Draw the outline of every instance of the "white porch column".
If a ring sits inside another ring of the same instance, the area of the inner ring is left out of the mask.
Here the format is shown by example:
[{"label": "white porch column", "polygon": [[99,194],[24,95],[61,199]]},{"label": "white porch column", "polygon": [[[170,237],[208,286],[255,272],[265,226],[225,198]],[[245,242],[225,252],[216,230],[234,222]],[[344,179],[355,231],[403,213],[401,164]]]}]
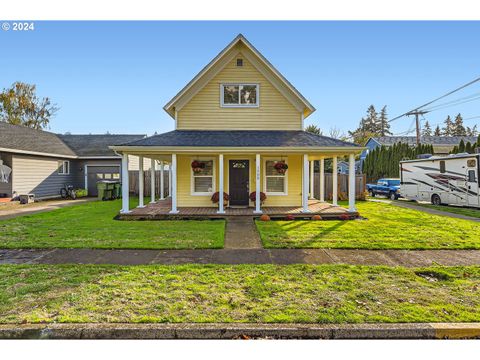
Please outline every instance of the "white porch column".
[{"label": "white porch column", "polygon": [[128,158],[128,154],[123,153],[122,158],[122,164],[121,168],[122,178],[122,207],[121,212],[122,214],[126,214],[130,212],[129,207],[129,189]]},{"label": "white porch column", "polygon": [[224,207],[224,200],[223,196],[224,192],[224,158],[223,154],[219,154],[219,208],[217,212],[217,213],[221,214],[225,214]]},{"label": "white porch column", "polygon": [[169,166],[168,177],[168,196],[171,197],[172,191],[172,165],[170,162]]},{"label": "white porch column", "polygon": [[356,179],[355,170],[355,158],[354,154],[350,154],[349,157],[349,186],[348,190],[349,208],[349,212],[356,212],[355,201],[355,183]]},{"label": "white porch column", "polygon": [[302,194],[302,198],[303,208],[302,212],[306,213],[310,212],[309,208],[308,207],[308,200],[309,182],[310,178],[309,176],[309,172],[310,166],[309,168],[308,154],[304,154],[303,157],[303,179]]},{"label": "white porch column", "polygon": [[256,198],[255,202],[256,206],[254,213],[258,214],[262,213],[262,211],[260,205],[260,200],[261,184],[260,163],[260,154],[256,154],[256,159],[255,163],[256,169],[256,178],[255,176],[256,182]]},{"label": "white porch column", "polygon": [[320,167],[319,178],[320,194],[319,192],[320,197],[319,201],[324,202],[325,200],[325,173],[324,158],[323,156],[320,160]]},{"label": "white porch column", "polygon": [[139,156],[139,172],[138,170],[139,178],[139,203],[137,207],[140,208],[144,208],[144,160],[143,156]]},{"label": "white porch column", "polygon": [[336,206],[337,204],[338,206],[338,179],[337,160],[337,156],[334,156],[332,160],[332,180],[333,184],[332,193],[332,204]]},{"label": "white porch column", "polygon": [[171,169],[171,187],[172,191],[171,196],[171,201],[172,205],[170,213],[172,214],[176,214],[178,213],[177,206],[177,158],[176,154],[172,154]]},{"label": "white porch column", "polygon": [[164,200],[165,199],[164,192],[164,162],[162,161],[160,161],[160,200]]},{"label": "white porch column", "polygon": [[151,159],[150,175],[151,181],[151,191],[150,189],[151,195],[151,199],[150,203],[155,203],[155,159]]},{"label": "white porch column", "polygon": [[314,160],[310,161],[310,174],[309,172],[310,178],[310,188],[309,193],[310,193],[309,197],[310,199],[314,199],[315,198],[314,195]]}]

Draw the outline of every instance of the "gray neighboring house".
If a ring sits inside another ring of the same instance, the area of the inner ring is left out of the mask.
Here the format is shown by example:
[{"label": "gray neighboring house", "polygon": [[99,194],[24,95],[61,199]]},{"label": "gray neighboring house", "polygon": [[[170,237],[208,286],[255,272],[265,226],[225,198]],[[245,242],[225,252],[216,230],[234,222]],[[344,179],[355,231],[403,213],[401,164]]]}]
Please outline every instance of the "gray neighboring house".
[{"label": "gray neighboring house", "polygon": [[119,179],[121,171],[121,158],[108,148],[112,145],[121,144],[142,139],[146,135],[61,135],[41,130],[37,130],[21,126],[0,122],[0,160],[12,170],[7,182],[0,182],[0,197],[12,198],[18,195],[33,193],[37,199],[42,199],[58,197],[61,188],[66,184],[72,185],[76,188],[87,188],[90,196],[96,196],[96,181],[103,179]]},{"label": "gray neighboring house", "polygon": [[[337,171],[339,174],[343,174],[348,175],[349,173],[349,163],[346,161],[339,161],[337,165]],[[358,161],[355,161],[355,172],[356,174],[360,174],[361,172],[361,168],[360,170],[361,165],[361,161],[360,160],[356,160]]]}]

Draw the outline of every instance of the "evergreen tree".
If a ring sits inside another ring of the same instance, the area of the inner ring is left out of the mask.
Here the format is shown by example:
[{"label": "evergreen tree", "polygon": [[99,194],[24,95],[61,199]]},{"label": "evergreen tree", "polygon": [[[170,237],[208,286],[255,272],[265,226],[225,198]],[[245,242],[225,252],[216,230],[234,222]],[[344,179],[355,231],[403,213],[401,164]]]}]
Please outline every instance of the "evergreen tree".
[{"label": "evergreen tree", "polygon": [[439,125],[436,126],[436,127],[433,135],[436,136],[441,136],[442,134],[442,132]]},{"label": "evergreen tree", "polygon": [[307,132],[309,132],[318,135],[323,135],[323,131],[317,126],[313,124],[309,125],[305,128],[306,133]]},{"label": "evergreen tree", "polygon": [[388,122],[387,109],[386,111],[387,106],[385,105],[381,110],[378,119],[378,123],[377,127],[379,128],[381,136],[393,135],[392,134],[390,130],[390,123]]},{"label": "evergreen tree", "polygon": [[454,124],[450,116],[447,116],[446,120],[444,122],[445,125],[443,129],[442,130],[442,135],[447,136],[453,136],[454,130]]},{"label": "evergreen tree", "polygon": [[475,125],[471,128],[467,126],[466,129],[466,135],[469,136],[477,136],[478,134],[477,125]]},{"label": "evergreen tree", "polygon": [[465,146],[465,152],[469,153],[469,154],[473,153],[473,147],[471,143],[469,142],[471,141],[468,141]]},{"label": "evergreen tree", "polygon": [[459,144],[458,148],[458,152],[461,153],[465,152],[465,144],[463,139],[462,139]]},{"label": "evergreen tree", "polygon": [[381,134],[379,125],[378,114],[373,104],[372,103],[367,110],[367,116],[365,119],[365,126],[364,130],[375,134]]},{"label": "evergreen tree", "polygon": [[432,130],[430,125],[428,121],[426,121],[424,126],[422,130],[422,136],[431,136],[432,134]]},{"label": "evergreen tree", "polygon": [[466,130],[463,123],[463,119],[460,113],[455,117],[455,120],[453,124],[453,130],[451,135],[454,136],[465,136],[466,134]]}]

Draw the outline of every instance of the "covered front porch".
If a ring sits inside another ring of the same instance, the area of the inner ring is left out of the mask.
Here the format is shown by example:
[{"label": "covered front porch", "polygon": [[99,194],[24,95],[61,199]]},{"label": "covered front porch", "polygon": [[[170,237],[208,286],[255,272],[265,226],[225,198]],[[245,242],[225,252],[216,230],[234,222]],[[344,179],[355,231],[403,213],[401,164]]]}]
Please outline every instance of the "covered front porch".
[{"label": "covered front porch", "polygon": [[[274,152],[256,153],[195,153],[187,152],[164,154],[151,152],[142,154],[129,152],[123,154],[123,169],[128,169],[129,156],[139,156],[139,164],[143,164],[145,158],[150,158],[152,162],[150,173],[151,197],[147,203],[144,197],[144,168],[140,165],[138,177],[139,181],[138,187],[139,205],[135,208],[130,208],[129,197],[129,177],[127,171],[122,171],[122,207],[119,218],[124,219],[218,218],[234,216],[259,216],[263,214],[278,218],[288,216],[307,218],[317,214],[325,218],[337,218],[345,214],[352,218],[358,216],[355,204],[355,154],[301,153],[284,153],[280,155]],[[347,155],[349,162],[348,208],[338,206],[338,173],[333,170],[332,181],[331,198],[329,203],[325,197],[325,159],[332,158],[332,169],[337,169],[338,157]],[[156,191],[155,173],[154,169],[160,167],[161,177],[167,164],[169,173],[168,193],[164,194],[163,183],[160,183],[160,192]],[[316,199],[314,193],[314,174],[315,162],[318,162],[320,192]],[[223,194],[227,197],[225,201],[212,202],[212,194]],[[287,170],[278,173],[274,168],[277,163],[289,164]],[[201,171],[194,171],[193,164],[203,162],[204,166]],[[159,192],[161,197],[155,197]]]},{"label": "covered front porch", "polygon": [[[224,213],[220,214],[215,207],[179,207],[177,214],[171,214],[171,199],[167,198],[147,205],[142,208],[135,208],[126,214],[120,214],[119,218],[123,220],[153,220],[176,219],[193,219],[216,218],[225,218],[233,216],[255,216],[254,208],[232,208],[226,207]],[[287,216],[292,216],[295,218],[300,218],[311,217],[315,215],[319,215],[324,219],[335,219],[345,214],[351,217],[356,217],[358,213],[351,213],[346,208],[339,206],[335,206],[329,203],[313,199],[309,199],[308,204],[309,213],[305,213],[303,207],[287,206],[263,207],[262,213],[268,215],[272,218],[283,218]]]}]

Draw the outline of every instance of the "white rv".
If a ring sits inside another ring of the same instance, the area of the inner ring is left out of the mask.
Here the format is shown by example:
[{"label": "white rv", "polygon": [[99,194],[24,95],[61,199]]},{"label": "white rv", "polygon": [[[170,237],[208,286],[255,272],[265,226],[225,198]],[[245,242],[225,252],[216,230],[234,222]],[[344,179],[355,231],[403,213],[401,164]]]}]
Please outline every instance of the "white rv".
[{"label": "white rv", "polygon": [[443,204],[467,206],[480,208],[480,192],[479,188],[480,160],[480,154],[458,154],[445,157],[431,157],[424,159],[409,160],[400,162],[400,173],[401,181],[400,192],[403,197],[410,200],[429,201],[433,204],[438,205]]}]

